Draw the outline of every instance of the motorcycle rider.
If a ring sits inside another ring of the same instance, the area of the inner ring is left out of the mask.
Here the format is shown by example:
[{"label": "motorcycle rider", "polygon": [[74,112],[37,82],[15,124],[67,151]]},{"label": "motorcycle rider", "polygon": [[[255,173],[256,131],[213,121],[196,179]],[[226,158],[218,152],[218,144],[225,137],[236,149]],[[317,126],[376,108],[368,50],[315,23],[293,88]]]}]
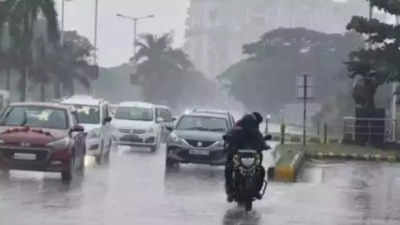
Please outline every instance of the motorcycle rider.
[{"label": "motorcycle rider", "polygon": [[[260,152],[264,150],[268,150],[270,147],[266,144],[262,134],[259,129],[259,125],[262,123],[263,119],[260,113],[256,112],[251,113],[253,114],[248,114],[242,117],[230,131],[223,137],[226,142],[226,151],[228,151],[228,155],[226,164],[225,169],[225,182],[226,191],[228,198],[229,202],[233,201],[234,193],[235,193],[232,176],[233,169],[233,165],[232,160],[235,153],[238,149],[243,148],[249,148],[254,149]],[[263,183],[265,175],[265,171],[263,167],[259,168],[260,176],[258,187],[257,190],[261,190]],[[261,199],[259,192],[257,198]]]}]

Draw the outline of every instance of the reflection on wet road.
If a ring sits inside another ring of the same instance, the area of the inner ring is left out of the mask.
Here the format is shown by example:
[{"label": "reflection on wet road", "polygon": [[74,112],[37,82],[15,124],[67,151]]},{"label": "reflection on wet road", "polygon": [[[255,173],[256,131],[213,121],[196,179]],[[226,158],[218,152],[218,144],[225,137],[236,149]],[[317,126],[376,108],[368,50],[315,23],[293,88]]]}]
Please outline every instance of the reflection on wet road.
[{"label": "reflection on wet road", "polygon": [[254,211],[248,214],[234,205],[226,203],[223,185],[223,167],[184,165],[173,171],[165,172],[165,151],[161,150],[154,154],[125,151],[114,151],[109,166],[96,166],[90,159],[84,177],[75,180],[69,185],[61,183],[59,175],[28,172],[12,171],[10,178],[0,178],[0,224],[15,225],[75,225],[114,224],[118,225],[131,224],[161,225],[165,224],[178,225],[182,224],[209,225],[221,224],[226,225],[294,224],[315,225],[333,224],[350,225],[377,224],[400,224],[400,166],[386,163],[336,162],[325,163],[309,162],[301,176],[301,182],[295,184],[273,183],[269,185],[266,199],[254,203]]}]

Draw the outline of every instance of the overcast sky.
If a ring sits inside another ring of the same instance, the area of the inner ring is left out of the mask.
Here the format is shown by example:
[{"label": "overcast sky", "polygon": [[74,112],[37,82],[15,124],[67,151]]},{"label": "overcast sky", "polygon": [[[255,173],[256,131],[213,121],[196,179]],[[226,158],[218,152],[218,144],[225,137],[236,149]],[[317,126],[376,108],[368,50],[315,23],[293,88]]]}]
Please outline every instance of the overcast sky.
[{"label": "overcast sky", "polygon": [[[189,0],[99,0],[99,31],[98,35],[99,63],[106,67],[119,65],[127,61],[132,56],[133,46],[133,26],[132,22],[116,17],[117,13],[133,16],[142,16],[150,14],[155,14],[156,18],[141,21],[138,25],[138,33],[151,33],[162,34],[173,30],[175,34],[175,46],[182,47],[184,39],[185,20],[187,15],[187,9],[189,5]],[[65,30],[76,30],[81,34],[89,38],[93,42],[94,26],[94,4],[95,0],[72,0],[65,3]],[[58,6],[58,10],[61,11],[61,0],[56,0]]]}]

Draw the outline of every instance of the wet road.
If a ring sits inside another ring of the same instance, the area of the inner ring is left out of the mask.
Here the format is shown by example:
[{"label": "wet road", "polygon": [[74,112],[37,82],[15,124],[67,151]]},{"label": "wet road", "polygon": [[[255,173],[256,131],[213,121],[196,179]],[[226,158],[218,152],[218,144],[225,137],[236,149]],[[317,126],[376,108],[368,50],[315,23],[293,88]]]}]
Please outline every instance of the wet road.
[{"label": "wet road", "polygon": [[99,225],[103,224],[128,225],[136,224],[145,225],[178,225],[182,224],[209,225],[221,224],[226,225],[292,224],[317,225],[331,224],[352,225],[377,224],[400,225],[400,166],[386,163],[334,162],[329,163],[309,162],[301,177],[301,182],[293,184],[273,183],[268,187],[268,195],[265,199],[254,204],[254,211],[247,214],[233,204],[226,203],[223,187],[223,168],[217,167],[186,165],[173,172],[165,173],[164,150],[154,154],[123,151],[113,153],[110,166],[96,166],[90,159],[83,179],[76,179],[69,185],[61,183],[59,175],[28,172],[12,171],[10,178],[0,178],[0,225]]}]

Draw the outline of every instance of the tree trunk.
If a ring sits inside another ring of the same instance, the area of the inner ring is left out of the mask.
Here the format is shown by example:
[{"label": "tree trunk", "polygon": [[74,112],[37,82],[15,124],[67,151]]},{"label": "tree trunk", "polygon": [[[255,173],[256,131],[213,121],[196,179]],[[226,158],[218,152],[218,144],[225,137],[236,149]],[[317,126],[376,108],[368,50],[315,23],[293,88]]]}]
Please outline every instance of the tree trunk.
[{"label": "tree trunk", "polygon": [[56,78],[53,84],[54,92],[54,98],[56,99],[60,99],[61,97],[61,84],[59,80],[57,79]]},{"label": "tree trunk", "polygon": [[72,97],[75,93],[75,88],[74,81],[72,78],[70,85],[70,86],[69,90],[70,88],[69,92],[71,93],[69,93]]},{"label": "tree trunk", "polygon": [[11,70],[12,69],[8,68],[6,70],[6,90],[9,91],[10,91],[11,87]]},{"label": "tree trunk", "polygon": [[26,96],[27,80],[27,69],[25,68],[23,68],[21,72],[20,85],[19,84],[20,88],[20,100],[21,102],[25,102],[26,100]]},{"label": "tree trunk", "polygon": [[46,83],[42,82],[40,84],[40,100],[41,102],[45,102],[46,100],[46,89],[45,84]]}]

